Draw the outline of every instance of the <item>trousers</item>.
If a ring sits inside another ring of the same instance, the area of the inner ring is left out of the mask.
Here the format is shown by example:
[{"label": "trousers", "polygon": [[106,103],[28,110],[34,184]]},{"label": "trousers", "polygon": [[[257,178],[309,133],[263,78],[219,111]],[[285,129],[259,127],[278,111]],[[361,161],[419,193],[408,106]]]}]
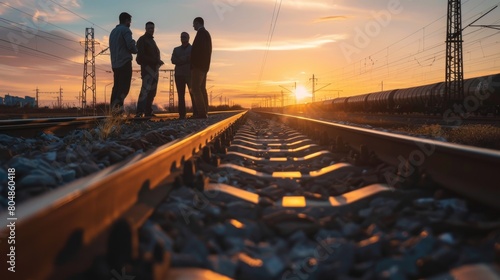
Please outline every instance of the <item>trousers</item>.
[{"label": "trousers", "polygon": [[178,98],[178,105],[179,117],[181,118],[185,118],[186,114],[186,109],[185,96],[186,86],[187,86],[192,101],[193,107],[193,112],[195,112],[196,111],[194,103],[191,89],[190,84],[190,78],[189,76],[181,75],[176,75],[175,77],[175,81],[177,90]]},{"label": "trousers", "polygon": [[141,114],[143,113],[147,116],[152,115],[153,111],[152,105],[157,92],[157,86],[159,77],[159,73],[158,68],[149,66],[141,66],[141,72],[142,84],[140,93],[138,98],[137,107],[137,114]]},{"label": "trousers", "polygon": [[206,88],[206,79],[208,73],[194,67],[191,71],[191,86],[193,101],[193,107],[197,109],[192,114],[200,117],[207,116],[208,108],[208,96]]},{"label": "trousers", "polygon": [[129,92],[131,83],[132,73],[132,62],[130,61],[124,65],[118,68],[112,68],[113,72],[114,84],[112,90],[111,98],[110,103],[112,112],[119,111],[123,111],[124,101]]}]

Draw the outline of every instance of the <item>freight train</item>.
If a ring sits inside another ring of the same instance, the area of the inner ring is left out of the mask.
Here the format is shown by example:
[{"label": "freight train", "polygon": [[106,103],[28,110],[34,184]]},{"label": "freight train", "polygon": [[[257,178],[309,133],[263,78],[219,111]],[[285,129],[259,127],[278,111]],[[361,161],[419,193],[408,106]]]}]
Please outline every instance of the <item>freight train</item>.
[{"label": "freight train", "polygon": [[394,114],[413,113],[436,114],[445,116],[470,114],[475,115],[500,115],[500,74],[495,74],[475,78],[465,79],[463,86],[463,94],[449,95],[445,94],[445,83],[443,82],[403,89],[397,89],[375,92],[359,95],[347,97],[341,97],[323,101],[300,105],[293,105],[285,108],[284,112],[310,111],[317,111],[355,113],[385,113]]}]

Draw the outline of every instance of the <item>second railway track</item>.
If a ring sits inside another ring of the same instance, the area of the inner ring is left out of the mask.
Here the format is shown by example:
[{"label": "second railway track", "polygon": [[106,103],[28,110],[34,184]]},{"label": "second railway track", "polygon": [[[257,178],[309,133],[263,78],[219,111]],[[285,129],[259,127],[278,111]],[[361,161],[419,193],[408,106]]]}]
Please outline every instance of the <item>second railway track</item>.
[{"label": "second railway track", "polygon": [[[145,156],[139,156],[26,203],[17,209],[16,246],[18,277],[38,279],[48,278],[107,279],[125,275],[139,279],[225,279],[333,279],[408,279],[444,276],[464,277],[468,273],[482,273],[482,279],[496,279],[500,239],[497,199],[499,195],[496,171],[500,165],[500,153],[393,135],[278,114],[252,113],[238,114],[189,137],[169,144]],[[9,216],[4,211],[0,218],[6,222]],[[0,248],[7,249],[5,241]]]}]

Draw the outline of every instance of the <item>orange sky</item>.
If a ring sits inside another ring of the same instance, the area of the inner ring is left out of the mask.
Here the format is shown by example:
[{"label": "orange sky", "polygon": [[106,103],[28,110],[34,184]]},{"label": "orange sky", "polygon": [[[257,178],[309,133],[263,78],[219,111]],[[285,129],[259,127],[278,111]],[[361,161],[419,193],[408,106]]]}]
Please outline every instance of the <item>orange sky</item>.
[{"label": "orange sky", "polygon": [[[79,106],[78,95],[82,89],[83,53],[82,41],[86,27],[94,27],[98,53],[107,46],[109,33],[118,22],[118,13],[125,11],[132,13],[132,36],[136,39],[144,33],[144,23],[152,20],[156,25],[155,39],[161,51],[162,58],[167,64],[162,69],[171,69],[170,56],[173,48],[179,45],[179,33],[186,30],[194,38],[195,32],[192,28],[192,18],[202,16],[213,40],[213,56],[207,84],[213,97],[212,104],[219,105],[220,101],[249,107],[253,104],[266,105],[273,96],[279,105],[282,90],[287,103],[293,102],[292,93],[295,83],[307,97],[298,102],[311,101],[312,76],[315,76],[316,100],[359,94],[385,89],[406,87],[443,81],[446,25],[446,1],[425,0],[343,1],[309,1],[301,0],[277,1],[267,0],[163,1],[155,0],[145,2],[112,0],[95,2],[76,0],[21,0],[0,2],[0,95],[35,96],[36,86],[42,92],[56,92],[63,87],[63,103],[69,106]],[[464,69],[466,78],[500,72],[499,30],[469,27],[464,30]],[[108,99],[111,91],[112,76],[108,54],[96,57],[97,102],[103,102],[105,91]],[[463,26],[467,25],[497,4],[497,0],[482,1],[462,1]],[[168,78],[161,78],[156,102],[163,106],[168,103]],[[125,102],[134,104],[139,93],[141,80],[138,74],[134,74],[131,91]],[[475,24],[498,24],[500,9],[496,9]],[[57,104],[57,94],[40,94],[41,105]],[[93,98],[87,93],[87,103]],[[140,68],[134,63],[134,69]]]}]

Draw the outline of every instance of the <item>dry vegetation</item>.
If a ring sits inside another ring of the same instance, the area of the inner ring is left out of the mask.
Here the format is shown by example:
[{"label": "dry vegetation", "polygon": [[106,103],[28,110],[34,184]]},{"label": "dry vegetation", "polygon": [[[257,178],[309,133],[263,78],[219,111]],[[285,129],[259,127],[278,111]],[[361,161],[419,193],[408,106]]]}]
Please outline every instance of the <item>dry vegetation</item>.
[{"label": "dry vegetation", "polygon": [[500,128],[490,125],[474,124],[468,125],[464,125],[454,128],[448,128],[436,124],[432,125],[425,125],[418,127],[401,127],[394,130],[403,131],[407,133],[418,135],[427,135],[433,138],[444,138],[449,142],[456,143],[478,147],[500,150]]},{"label": "dry vegetation", "polygon": [[417,136],[425,136],[439,140],[444,140],[451,143],[455,143],[491,149],[500,150],[500,128],[498,125],[474,124],[468,124],[453,128],[436,124],[429,124],[419,125],[411,124],[403,126],[399,125],[393,121],[389,121],[382,116],[379,118],[375,116],[363,117],[365,116],[350,116],[344,113],[335,115],[336,120],[344,121],[377,127],[384,127],[391,131],[398,131]]},{"label": "dry vegetation", "polygon": [[123,124],[125,119],[124,119],[122,115],[117,113],[113,113],[104,120],[99,122],[96,130],[98,135],[101,140],[105,140],[107,139],[114,133],[118,134],[119,133],[121,128],[121,124]]}]

